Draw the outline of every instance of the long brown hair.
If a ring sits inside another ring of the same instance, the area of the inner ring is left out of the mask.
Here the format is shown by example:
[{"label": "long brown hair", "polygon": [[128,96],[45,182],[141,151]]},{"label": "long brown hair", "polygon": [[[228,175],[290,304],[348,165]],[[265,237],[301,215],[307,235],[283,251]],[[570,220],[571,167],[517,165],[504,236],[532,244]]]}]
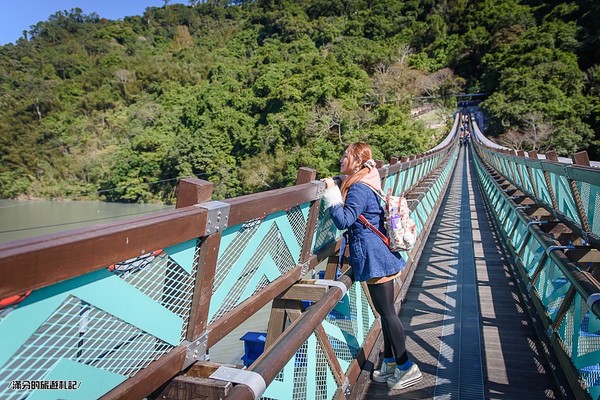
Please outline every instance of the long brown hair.
[{"label": "long brown hair", "polygon": [[363,142],[356,142],[349,145],[345,151],[345,155],[348,159],[348,168],[355,171],[358,167],[358,171],[348,176],[343,182],[341,188],[342,195],[345,200],[346,195],[350,186],[359,181],[369,173],[369,169],[363,165],[368,160],[372,158],[372,150],[370,146]]}]

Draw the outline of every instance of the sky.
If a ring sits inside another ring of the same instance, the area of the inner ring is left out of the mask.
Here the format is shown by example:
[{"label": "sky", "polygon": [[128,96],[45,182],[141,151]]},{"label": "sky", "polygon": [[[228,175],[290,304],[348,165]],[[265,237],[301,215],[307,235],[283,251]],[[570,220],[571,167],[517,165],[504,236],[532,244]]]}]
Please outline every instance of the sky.
[{"label": "sky", "polygon": [[[0,0],[0,45],[14,43],[21,37],[24,30],[29,31],[31,26],[41,21],[47,21],[49,16],[59,11],[67,11],[79,7],[86,16],[94,12],[101,17],[113,20],[122,19],[126,16],[142,15],[146,7],[161,7],[166,3],[162,0]],[[189,5],[189,1],[168,1],[169,4],[179,3]]]}]

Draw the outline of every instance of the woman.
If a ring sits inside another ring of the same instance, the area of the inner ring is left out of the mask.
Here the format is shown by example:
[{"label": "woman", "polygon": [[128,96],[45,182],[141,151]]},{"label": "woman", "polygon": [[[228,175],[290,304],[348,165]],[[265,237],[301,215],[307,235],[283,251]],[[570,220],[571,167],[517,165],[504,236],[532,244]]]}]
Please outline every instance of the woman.
[{"label": "woman", "polygon": [[392,253],[379,236],[357,219],[362,215],[382,232],[385,232],[383,221],[383,212],[378,195],[374,191],[381,191],[380,177],[372,156],[372,149],[365,143],[358,142],[349,145],[340,161],[340,173],[347,175],[341,186],[341,191],[331,178],[324,179],[326,186],[324,201],[337,228],[341,230],[347,229],[350,252],[349,259],[356,281],[366,281],[375,308],[381,318],[382,329],[384,338],[384,358],[381,369],[373,371],[373,380],[377,382],[386,382],[391,389],[400,389],[408,387],[421,380],[422,375],[417,365],[410,360],[405,345],[406,339],[403,326],[394,308],[394,280],[406,264],[398,253]]}]

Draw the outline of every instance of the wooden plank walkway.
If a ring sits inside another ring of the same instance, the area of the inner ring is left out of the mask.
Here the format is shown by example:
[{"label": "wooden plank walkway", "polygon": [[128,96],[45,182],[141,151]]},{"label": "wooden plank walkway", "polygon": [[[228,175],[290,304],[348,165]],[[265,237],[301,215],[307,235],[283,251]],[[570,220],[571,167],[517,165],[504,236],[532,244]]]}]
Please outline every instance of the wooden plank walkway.
[{"label": "wooden plank walkway", "polygon": [[422,370],[423,380],[412,387],[402,390],[392,391],[384,384],[373,382],[370,377],[370,370],[381,363],[381,352],[367,364],[351,394],[351,399],[379,399],[383,398],[406,399],[556,399],[561,397],[548,367],[530,319],[488,217],[476,180],[475,171],[469,160],[470,155],[462,148],[449,188],[420,260],[400,313],[407,335],[407,349]]}]

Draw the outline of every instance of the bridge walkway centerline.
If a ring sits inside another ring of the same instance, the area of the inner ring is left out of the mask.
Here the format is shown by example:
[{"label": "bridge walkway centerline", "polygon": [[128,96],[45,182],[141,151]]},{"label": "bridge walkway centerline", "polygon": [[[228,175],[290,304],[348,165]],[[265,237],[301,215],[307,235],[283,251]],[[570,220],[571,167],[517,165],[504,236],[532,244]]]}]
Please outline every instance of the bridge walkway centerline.
[{"label": "bridge walkway centerline", "polygon": [[542,351],[541,345],[520,294],[487,212],[468,151],[462,148],[447,192],[433,226],[409,289],[402,303],[400,314],[407,336],[407,348],[412,357],[419,365],[423,374],[423,380],[412,387],[402,390],[391,390],[384,384],[373,382],[370,377],[372,367],[381,365],[382,337],[364,367],[350,398],[361,399],[442,399],[453,398],[474,400],[479,399],[556,399],[561,397]]}]

